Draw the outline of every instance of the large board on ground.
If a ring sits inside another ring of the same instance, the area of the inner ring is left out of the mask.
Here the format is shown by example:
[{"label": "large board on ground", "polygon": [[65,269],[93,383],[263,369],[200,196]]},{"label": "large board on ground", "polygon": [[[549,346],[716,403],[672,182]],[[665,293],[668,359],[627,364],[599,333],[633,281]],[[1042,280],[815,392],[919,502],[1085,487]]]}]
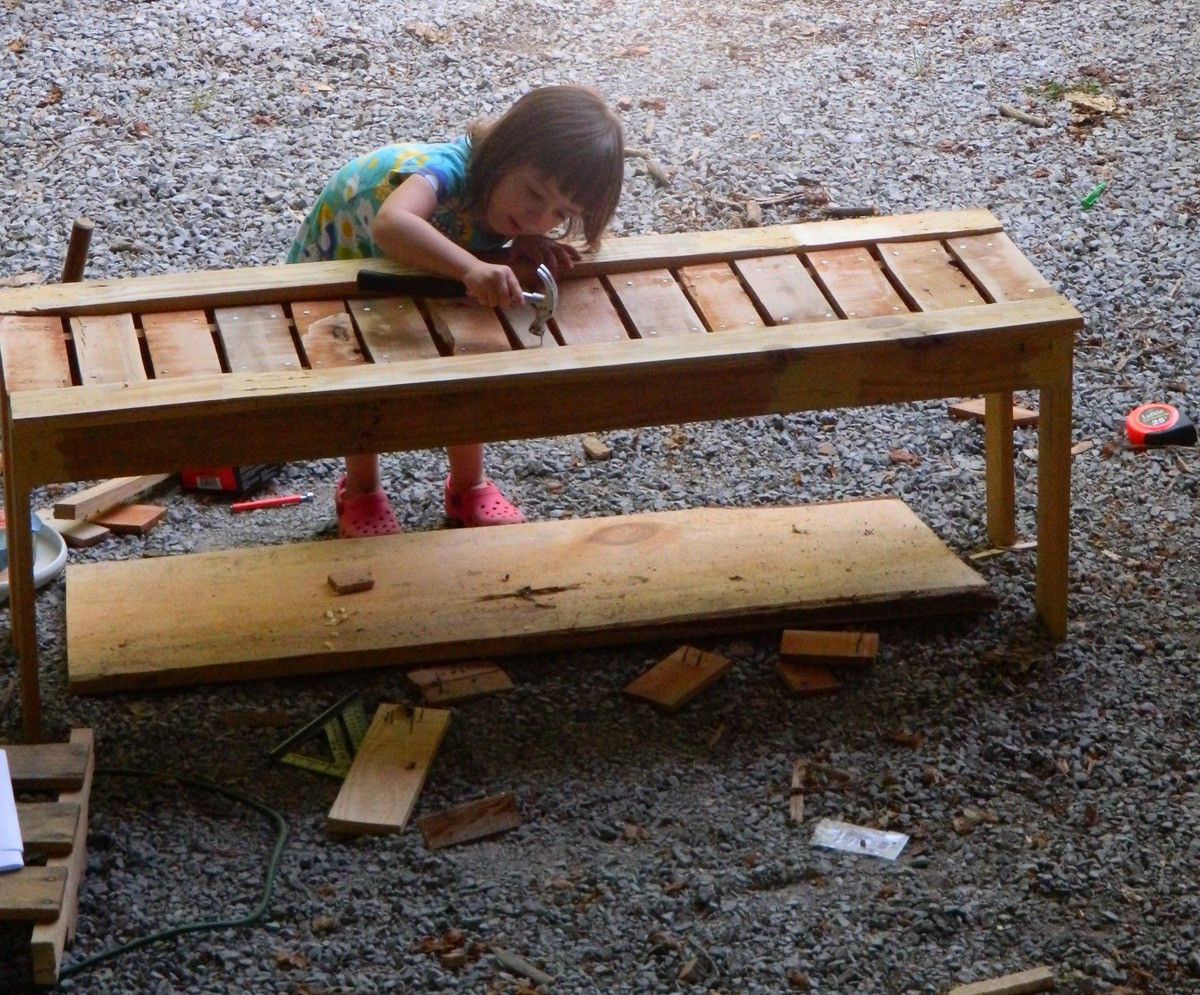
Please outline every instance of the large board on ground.
[{"label": "large board on ground", "polygon": [[[798,506],[692,510],[534,523],[497,529],[450,530],[68,566],[67,615],[70,688],[89,692],[274,676],[443,660],[797,624],[975,609],[992,604],[988,586],[896,498]],[[330,571],[368,566],[376,582],[370,591],[338,598],[326,583]]]}]

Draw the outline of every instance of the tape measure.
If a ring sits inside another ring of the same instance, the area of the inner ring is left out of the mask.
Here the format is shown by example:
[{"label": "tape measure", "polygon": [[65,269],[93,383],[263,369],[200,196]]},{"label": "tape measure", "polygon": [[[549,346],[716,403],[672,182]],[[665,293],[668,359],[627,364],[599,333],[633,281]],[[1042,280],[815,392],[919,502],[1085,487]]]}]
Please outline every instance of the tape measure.
[{"label": "tape measure", "polygon": [[1126,417],[1126,430],[1130,443],[1137,447],[1149,447],[1171,445],[1194,445],[1197,441],[1197,427],[1174,406],[1164,402],[1153,402],[1136,407]]}]

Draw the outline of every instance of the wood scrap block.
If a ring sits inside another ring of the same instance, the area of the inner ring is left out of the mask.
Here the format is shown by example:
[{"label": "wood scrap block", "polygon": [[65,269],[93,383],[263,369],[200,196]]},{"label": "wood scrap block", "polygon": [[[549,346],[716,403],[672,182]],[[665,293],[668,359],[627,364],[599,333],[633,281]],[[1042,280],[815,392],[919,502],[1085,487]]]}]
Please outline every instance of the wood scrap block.
[{"label": "wood scrap block", "polygon": [[149,475],[120,477],[105,481],[56,501],[53,509],[55,518],[71,520],[92,517],[127,502],[133,497],[167,480],[170,474],[155,474]]},{"label": "wood scrap block", "polygon": [[95,768],[94,737],[92,729],[80,728],[71,730],[69,746],[85,749],[87,757],[83,780],[77,790],[60,793],[59,801],[78,805],[80,813],[72,849],[69,855],[48,858],[46,866],[64,869],[67,875],[62,911],[52,922],[34,924],[31,939],[31,957],[33,978],[37,985],[57,985],[64,948],[74,940],[78,913],[78,894],[87,863],[86,848],[90,792]]},{"label": "wood scrap block", "polygon": [[726,673],[732,664],[726,657],[689,646],[681,646],[624,688],[626,695],[644,700],[665,711],[674,712]]},{"label": "wood scrap block", "polygon": [[43,867],[28,866],[0,875],[0,921],[54,920],[61,913],[67,880],[66,868],[47,866]]},{"label": "wood scrap block", "polygon": [[[981,423],[985,423],[985,399],[980,397],[954,403],[948,406],[948,414],[953,418],[961,420],[973,420]],[[1015,427],[1037,427],[1039,416],[1037,411],[1018,405],[1014,404],[1012,409],[1013,415],[1013,423]]]},{"label": "wood scrap block", "polygon": [[374,587],[375,582],[370,570],[363,567],[353,567],[329,573],[327,580],[330,586],[337,594],[342,595],[367,591]]},{"label": "wood scrap block", "polygon": [[611,448],[601,440],[594,436],[588,435],[583,438],[582,445],[585,455],[589,460],[596,461],[605,461],[611,459],[613,454]]},{"label": "wood scrap block", "polygon": [[840,682],[824,665],[795,662],[790,662],[780,659],[777,664],[777,670],[794,693],[802,695],[812,695],[833,692],[840,688]]},{"label": "wood scrap block", "polygon": [[71,852],[80,814],[80,806],[75,802],[25,802],[17,804],[17,818],[26,855],[63,856]]},{"label": "wood scrap block", "polygon": [[109,509],[92,517],[90,521],[103,526],[118,534],[125,535],[144,535],[166,516],[167,509],[162,506],[142,504],[122,504]]},{"label": "wood scrap block", "polygon": [[489,662],[482,661],[478,663],[419,669],[408,672],[407,677],[419,690],[424,704],[448,704],[487,694],[512,690],[513,682],[507,673],[499,667]]},{"label": "wood scrap block", "polygon": [[878,647],[878,633],[861,631],[786,630],[782,634],[779,655],[780,660],[790,663],[831,666],[848,665],[866,665],[874,662]]},{"label": "wood scrap block", "polygon": [[1053,974],[1047,966],[1039,966],[1029,970],[955,987],[947,995],[1027,995],[1052,989],[1055,983]]},{"label": "wood scrap block", "polygon": [[501,794],[468,802],[437,813],[422,817],[416,823],[427,849],[434,850],[499,834],[519,826],[522,821],[514,793],[506,792]]},{"label": "wood scrap block", "polygon": [[327,818],[326,830],[330,835],[399,833],[405,828],[449,722],[450,711],[386,703],[379,706]]},{"label": "wood scrap block", "polygon": [[96,545],[111,534],[111,530],[103,526],[84,520],[56,519],[51,509],[44,509],[37,512],[44,525],[52,529],[62,536],[67,546],[74,548],[86,548]]},{"label": "wood scrap block", "polygon": [[90,761],[89,751],[85,746],[72,742],[34,745],[30,744],[4,745],[14,790],[29,791],[77,790],[83,785]]}]

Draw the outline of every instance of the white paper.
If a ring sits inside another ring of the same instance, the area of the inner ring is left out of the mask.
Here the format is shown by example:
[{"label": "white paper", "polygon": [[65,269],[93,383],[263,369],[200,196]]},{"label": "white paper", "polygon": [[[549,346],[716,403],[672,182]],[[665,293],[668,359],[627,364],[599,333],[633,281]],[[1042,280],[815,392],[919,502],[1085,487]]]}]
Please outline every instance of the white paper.
[{"label": "white paper", "polygon": [[897,857],[910,839],[906,834],[879,830],[830,819],[822,819],[815,828],[811,842],[815,846],[878,857],[890,861]]},{"label": "white paper", "polygon": [[23,867],[23,843],[18,822],[16,806],[6,752],[0,748],[0,872],[12,871]]}]

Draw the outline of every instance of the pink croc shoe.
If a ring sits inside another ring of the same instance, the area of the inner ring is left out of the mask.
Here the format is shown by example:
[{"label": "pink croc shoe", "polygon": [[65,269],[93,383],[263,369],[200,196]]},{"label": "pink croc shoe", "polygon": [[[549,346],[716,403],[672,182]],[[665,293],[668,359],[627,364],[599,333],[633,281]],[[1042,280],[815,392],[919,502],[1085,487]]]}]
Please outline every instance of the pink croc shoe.
[{"label": "pink croc shoe", "polygon": [[397,534],[403,531],[382,489],[363,495],[347,498],[345,494],[346,479],[344,475],[338,482],[335,489],[335,504],[340,538],[354,538]]},{"label": "pink croc shoe", "polygon": [[490,479],[479,485],[465,490],[452,490],[449,477],[445,484],[444,511],[451,524],[466,527],[472,527],[517,524],[525,521],[525,515],[507,499]]}]

